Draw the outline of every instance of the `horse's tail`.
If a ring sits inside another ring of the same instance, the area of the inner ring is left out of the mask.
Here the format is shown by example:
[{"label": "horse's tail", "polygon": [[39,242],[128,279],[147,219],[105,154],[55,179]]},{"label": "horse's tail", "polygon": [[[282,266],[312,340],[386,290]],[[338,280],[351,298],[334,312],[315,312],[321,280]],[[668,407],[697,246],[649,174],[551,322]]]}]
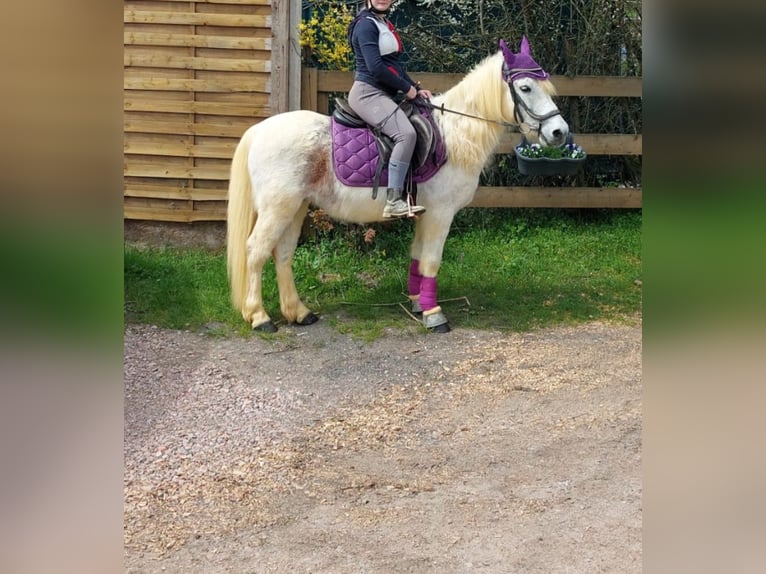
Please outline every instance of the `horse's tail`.
[{"label": "horse's tail", "polygon": [[236,147],[231,166],[228,193],[227,222],[227,268],[230,287],[231,303],[235,309],[242,311],[247,293],[248,278],[247,273],[247,240],[255,224],[257,215],[254,209],[248,165],[248,159],[252,136],[252,130],[247,130]]}]

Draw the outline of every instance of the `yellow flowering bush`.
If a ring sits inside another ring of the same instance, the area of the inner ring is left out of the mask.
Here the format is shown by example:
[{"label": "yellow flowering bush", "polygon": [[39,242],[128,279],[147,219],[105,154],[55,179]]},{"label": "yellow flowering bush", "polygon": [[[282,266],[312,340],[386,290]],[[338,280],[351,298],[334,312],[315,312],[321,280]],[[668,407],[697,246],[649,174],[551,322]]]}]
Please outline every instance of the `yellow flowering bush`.
[{"label": "yellow flowering bush", "polygon": [[353,54],[347,39],[347,29],[354,16],[347,5],[336,0],[319,0],[314,6],[315,11],[310,19],[302,21],[300,25],[300,45],[308,49],[313,62],[326,69],[346,71],[351,70],[353,65]]}]

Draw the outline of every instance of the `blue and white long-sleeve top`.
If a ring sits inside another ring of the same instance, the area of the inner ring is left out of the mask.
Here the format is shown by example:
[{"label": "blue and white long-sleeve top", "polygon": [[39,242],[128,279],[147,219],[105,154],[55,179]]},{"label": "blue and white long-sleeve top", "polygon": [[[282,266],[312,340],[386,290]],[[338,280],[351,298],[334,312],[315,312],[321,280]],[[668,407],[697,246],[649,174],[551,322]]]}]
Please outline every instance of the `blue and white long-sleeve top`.
[{"label": "blue and white long-sleeve top", "polygon": [[355,57],[356,63],[355,80],[365,82],[382,90],[393,96],[399,91],[407,93],[412,85],[417,87],[415,82],[411,79],[404,69],[400,57],[403,50],[401,40],[392,23],[386,18],[382,16],[377,16],[367,9],[360,12],[349,26],[349,38]]}]

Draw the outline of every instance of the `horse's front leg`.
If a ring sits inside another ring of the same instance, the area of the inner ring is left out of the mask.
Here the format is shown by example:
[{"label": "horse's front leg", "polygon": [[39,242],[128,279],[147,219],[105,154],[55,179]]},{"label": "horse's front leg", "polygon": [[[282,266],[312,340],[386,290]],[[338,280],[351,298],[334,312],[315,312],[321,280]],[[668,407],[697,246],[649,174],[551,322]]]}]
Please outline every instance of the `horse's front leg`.
[{"label": "horse's front leg", "polygon": [[447,319],[438,303],[437,295],[438,287],[437,276],[440,268],[444,245],[453,217],[436,218],[434,213],[429,220],[427,213],[416,225],[416,230],[411,252],[412,257],[408,277],[408,290],[414,313],[422,313],[424,327],[435,332],[445,333],[451,330]]},{"label": "horse's front leg", "polygon": [[276,245],[273,252],[280,299],[280,306],[282,314],[288,323],[296,323],[302,325],[309,325],[315,323],[319,317],[308,309],[300,299],[295,284],[292,266],[294,253],[299,239],[302,225],[308,209],[308,204],[304,203],[294,217],[292,222]]}]

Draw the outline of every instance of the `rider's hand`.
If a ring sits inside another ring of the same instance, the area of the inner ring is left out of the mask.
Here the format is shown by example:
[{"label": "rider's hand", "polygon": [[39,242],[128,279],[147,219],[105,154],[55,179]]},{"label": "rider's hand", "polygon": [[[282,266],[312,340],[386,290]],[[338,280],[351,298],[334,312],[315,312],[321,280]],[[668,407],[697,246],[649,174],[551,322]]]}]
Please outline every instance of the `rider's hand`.
[{"label": "rider's hand", "polygon": [[421,89],[417,90],[417,96],[418,96],[425,99],[429,99],[433,96],[432,95],[431,91],[426,89]]},{"label": "rider's hand", "polygon": [[414,87],[416,86],[411,86],[407,93],[406,92],[405,96],[407,100],[411,100],[415,99],[418,95],[418,90]]}]

